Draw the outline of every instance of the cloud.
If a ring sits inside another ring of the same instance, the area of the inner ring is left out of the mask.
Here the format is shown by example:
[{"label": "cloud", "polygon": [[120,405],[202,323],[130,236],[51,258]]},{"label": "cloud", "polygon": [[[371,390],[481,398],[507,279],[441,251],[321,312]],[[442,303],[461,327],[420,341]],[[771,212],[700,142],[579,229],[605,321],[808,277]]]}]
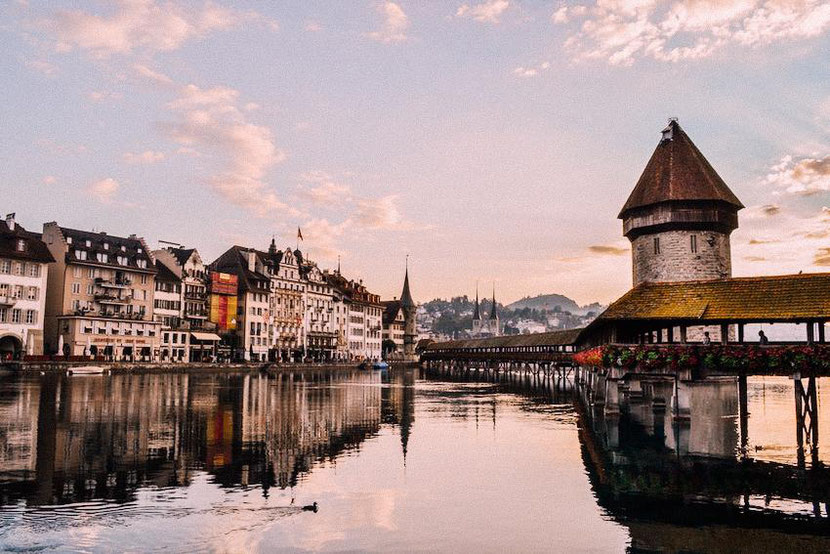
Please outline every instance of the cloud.
[{"label": "cloud", "polygon": [[401,42],[407,40],[406,30],[409,25],[408,17],[399,5],[393,2],[388,1],[378,7],[378,11],[384,16],[384,21],[381,29],[372,32],[366,33],[366,36],[379,42],[388,43]]},{"label": "cloud", "polygon": [[24,62],[27,67],[34,70],[39,72],[48,77],[52,77],[57,74],[58,70],[56,66],[51,63],[44,60],[28,60]]},{"label": "cloud", "polygon": [[243,12],[206,2],[201,7],[151,0],[117,0],[111,13],[99,15],[79,10],[59,10],[44,24],[54,37],[56,50],[63,52],[78,50],[86,51],[95,57],[104,58],[118,54],[128,54],[138,51],[150,52],[171,51],[178,49],[190,40],[202,38],[214,32],[230,29],[250,20],[265,20],[255,12]]},{"label": "cloud", "polygon": [[141,153],[126,152],[122,157],[125,163],[132,164],[152,164],[161,161],[165,159],[165,154],[162,152],[148,150]]},{"label": "cloud", "polygon": [[312,248],[315,255],[320,255],[327,258],[332,258],[343,252],[336,245],[339,238],[343,236],[346,231],[352,224],[351,220],[346,220],[338,224],[334,224],[326,219],[316,218],[305,222],[302,227],[304,238],[303,242],[307,244],[306,248]]},{"label": "cloud", "polygon": [[155,71],[143,64],[134,64],[133,68],[139,76],[158,84],[169,85],[173,82],[171,78],[166,75]]},{"label": "cloud", "polygon": [[620,247],[609,245],[593,245],[588,247],[588,250],[592,253],[602,255],[621,256],[626,255],[630,252],[629,248]]},{"label": "cloud", "polygon": [[92,91],[87,94],[88,98],[94,102],[100,102],[108,100],[118,100],[123,98],[123,94],[119,92],[109,91]]},{"label": "cloud", "polygon": [[390,195],[378,198],[363,198],[358,200],[354,220],[357,226],[369,229],[390,229],[401,228],[403,223],[403,219],[396,204],[397,195]]},{"label": "cloud", "polygon": [[48,185],[54,184],[57,182],[57,178],[55,176],[49,175],[47,176],[46,176],[42,179],[42,183]]},{"label": "cloud", "polygon": [[473,5],[464,4],[459,7],[456,12],[456,17],[469,17],[480,22],[499,23],[500,17],[509,6],[509,0],[488,0],[485,2]]},{"label": "cloud", "polygon": [[177,120],[162,125],[168,136],[184,148],[191,149],[198,146],[210,150],[218,160],[217,169],[207,180],[212,189],[228,201],[261,217],[275,211],[295,215],[300,212],[285,205],[265,183],[263,179],[268,169],[284,160],[285,154],[276,147],[273,134],[269,128],[249,122],[244,111],[237,106],[239,94],[237,90],[225,87],[202,88],[191,84],[179,88],[178,97],[167,104],[168,109],[179,116]]},{"label": "cloud", "polygon": [[825,247],[817,249],[819,250],[814,254],[813,263],[814,265],[823,267],[830,266],[830,248]]},{"label": "cloud", "polygon": [[304,29],[305,31],[312,32],[318,32],[322,30],[323,28],[318,22],[312,21],[310,21],[305,24]]},{"label": "cloud", "polygon": [[85,190],[98,201],[102,203],[110,203],[120,187],[119,183],[114,178],[107,178],[91,183]]},{"label": "cloud", "polygon": [[540,73],[549,69],[550,67],[550,63],[546,61],[541,63],[537,66],[527,67],[521,66],[514,69],[513,74],[523,78],[534,77]]},{"label": "cloud", "polygon": [[830,155],[818,158],[803,158],[796,160],[791,156],[784,157],[781,162],[773,166],[766,178],[766,182],[791,194],[806,195],[811,195],[823,192],[830,191]]},{"label": "cloud", "polygon": [[830,26],[830,4],[823,0],[680,0],[669,4],[655,0],[597,0],[592,6],[583,5],[559,8],[552,16],[554,23],[571,27],[565,46],[579,58],[600,59],[614,65],[630,66],[637,58],[648,58],[668,62],[704,58],[729,45],[755,47],[782,41],[805,39],[823,34]]},{"label": "cloud", "polygon": [[335,182],[331,176],[324,172],[315,171],[303,173],[300,178],[304,181],[313,184],[313,186],[303,188],[300,193],[313,204],[329,206],[350,201],[350,196],[351,188],[347,185]]}]

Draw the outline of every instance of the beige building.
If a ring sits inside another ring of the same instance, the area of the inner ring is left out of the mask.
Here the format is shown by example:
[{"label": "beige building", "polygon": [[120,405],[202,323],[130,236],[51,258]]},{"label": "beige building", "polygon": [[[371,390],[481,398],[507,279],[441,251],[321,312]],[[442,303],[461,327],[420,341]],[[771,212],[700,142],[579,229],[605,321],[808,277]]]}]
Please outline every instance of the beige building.
[{"label": "beige building", "polygon": [[161,323],[153,320],[153,309],[156,269],[151,255],[143,239],[132,235],[126,238],[60,227],[56,222],[44,224],[43,239],[56,262],[49,266],[46,302],[45,341],[47,353],[103,356],[109,359],[150,361],[158,358]]}]

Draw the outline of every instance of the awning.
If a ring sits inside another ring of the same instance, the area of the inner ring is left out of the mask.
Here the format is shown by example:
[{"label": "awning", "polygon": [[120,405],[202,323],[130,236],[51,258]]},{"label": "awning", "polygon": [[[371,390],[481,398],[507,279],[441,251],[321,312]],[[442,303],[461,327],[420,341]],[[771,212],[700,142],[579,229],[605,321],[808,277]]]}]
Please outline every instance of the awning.
[{"label": "awning", "polygon": [[195,332],[191,332],[191,338],[196,340],[203,341],[220,341],[221,337],[213,333]]}]

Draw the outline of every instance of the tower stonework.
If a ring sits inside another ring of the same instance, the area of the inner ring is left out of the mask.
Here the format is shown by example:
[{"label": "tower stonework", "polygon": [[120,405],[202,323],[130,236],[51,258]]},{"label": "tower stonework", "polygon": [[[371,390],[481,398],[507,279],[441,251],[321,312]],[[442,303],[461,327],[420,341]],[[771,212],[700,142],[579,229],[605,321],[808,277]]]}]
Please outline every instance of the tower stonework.
[{"label": "tower stonework", "polygon": [[649,282],[666,282],[696,280],[710,280],[731,277],[730,233],[739,226],[737,212],[744,207],[674,119],[662,132],[662,138],[638,182],[619,215],[623,222],[623,232],[632,243],[632,273],[634,286]]}]

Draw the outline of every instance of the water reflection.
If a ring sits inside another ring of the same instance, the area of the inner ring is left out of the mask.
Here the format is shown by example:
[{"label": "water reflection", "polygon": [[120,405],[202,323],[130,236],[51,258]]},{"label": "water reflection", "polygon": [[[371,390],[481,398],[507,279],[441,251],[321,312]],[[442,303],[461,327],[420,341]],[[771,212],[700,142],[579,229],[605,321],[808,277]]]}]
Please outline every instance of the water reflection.
[{"label": "water reflection", "polygon": [[400,386],[381,387],[381,374],[365,372],[289,372],[278,376],[165,374],[26,378],[3,381],[0,392],[0,501],[5,505],[24,498],[29,506],[62,504],[93,499],[132,500],[139,486],[177,487],[189,485],[194,471],[207,471],[215,483],[229,487],[259,485],[267,497],[270,487],[293,487],[317,464],[357,450],[365,439],[378,433],[382,423],[400,426],[404,452],[413,416],[411,387],[403,386],[414,376],[399,375]]}]

